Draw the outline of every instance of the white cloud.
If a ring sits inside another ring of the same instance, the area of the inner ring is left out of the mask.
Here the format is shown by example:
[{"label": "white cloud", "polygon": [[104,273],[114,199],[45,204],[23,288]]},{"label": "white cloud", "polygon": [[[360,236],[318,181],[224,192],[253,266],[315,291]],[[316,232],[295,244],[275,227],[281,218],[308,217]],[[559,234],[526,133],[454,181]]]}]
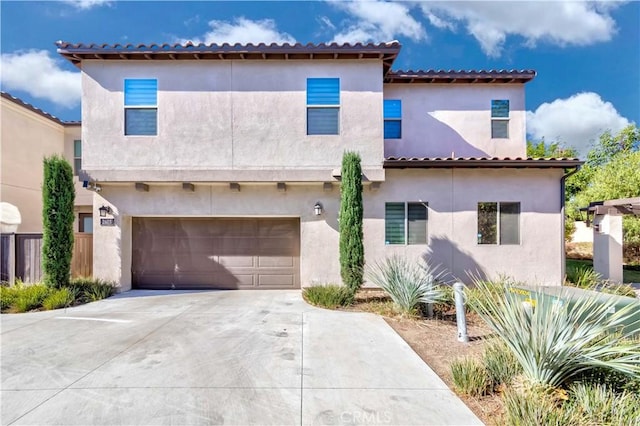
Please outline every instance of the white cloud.
[{"label": "white cloud", "polygon": [[275,43],[295,43],[296,41],[294,37],[287,33],[278,31],[275,21],[271,19],[267,19],[254,21],[243,17],[235,18],[233,22],[213,20],[208,23],[212,30],[199,37],[188,39],[181,39],[180,42],[184,43],[191,41],[196,44],[201,43],[209,44],[214,43],[218,44],[227,43],[233,44],[238,43],[242,44]]},{"label": "white cloud", "polygon": [[3,90],[15,90],[24,91],[34,97],[49,100],[59,105],[70,108],[77,106],[80,102],[81,92],[81,82],[80,73],[63,70],[58,63],[53,59],[47,50],[29,50],[5,54],[1,54],[1,67],[2,71],[1,78]]},{"label": "white cloud", "polygon": [[111,4],[111,0],[64,0],[63,2],[72,6],[78,9],[85,10],[91,9],[92,7],[108,6]]},{"label": "white cloud", "polygon": [[527,133],[537,140],[544,137],[546,141],[551,142],[559,141],[566,145],[577,149],[581,157],[585,156],[594,143],[604,131],[609,130],[615,133],[629,124],[628,120],[619,114],[612,104],[603,100],[599,94],[591,92],[582,92],[565,99],[557,99],[549,103],[543,103],[533,112],[527,111]]},{"label": "white cloud", "polygon": [[345,11],[357,21],[350,24],[343,30],[334,36],[333,41],[338,43],[372,42],[382,42],[394,40],[403,35],[415,41],[426,39],[426,33],[421,23],[411,16],[410,9],[404,4],[381,1],[354,1],[352,2],[331,2],[332,5]]},{"label": "white cloud", "polygon": [[615,22],[609,13],[622,2],[604,2],[564,0],[550,2],[544,1],[510,2],[497,1],[467,2],[429,2],[419,3],[424,14],[435,27],[453,30],[455,23],[460,22],[479,42],[483,51],[488,55],[494,57],[500,56],[505,42],[509,35],[523,36],[528,46],[533,47],[539,40],[562,46],[572,45],[583,46],[609,40],[616,31]]}]

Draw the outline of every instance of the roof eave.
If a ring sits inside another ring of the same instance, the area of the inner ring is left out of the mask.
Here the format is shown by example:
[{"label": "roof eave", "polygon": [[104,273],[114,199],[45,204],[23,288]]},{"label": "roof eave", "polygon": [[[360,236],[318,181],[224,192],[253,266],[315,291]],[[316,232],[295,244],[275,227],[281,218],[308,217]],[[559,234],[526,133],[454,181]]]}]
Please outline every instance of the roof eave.
[{"label": "roof eave", "polygon": [[581,166],[584,162],[577,159],[568,159],[564,158],[560,159],[547,158],[543,159],[487,159],[419,159],[415,158],[411,159],[402,158],[398,159],[390,158],[383,161],[383,169],[428,168],[526,168],[549,169],[562,169],[575,168]]}]

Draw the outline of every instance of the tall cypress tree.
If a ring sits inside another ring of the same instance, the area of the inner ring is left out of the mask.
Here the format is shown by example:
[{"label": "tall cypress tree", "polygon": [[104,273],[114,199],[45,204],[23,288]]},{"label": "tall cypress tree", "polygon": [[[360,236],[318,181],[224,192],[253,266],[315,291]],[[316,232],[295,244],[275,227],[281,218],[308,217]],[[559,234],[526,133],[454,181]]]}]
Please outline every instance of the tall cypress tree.
[{"label": "tall cypress tree", "polygon": [[360,155],[354,152],[345,152],[342,161],[341,201],[339,223],[340,238],[339,242],[341,273],[343,283],[354,293],[361,287],[363,280],[364,254],[363,237],[363,227],[362,172]]},{"label": "tall cypress tree", "polygon": [[74,240],[73,228],[74,216],[74,204],[75,194],[72,169],[69,163],[62,157],[55,155],[44,159],[43,204],[43,231],[42,264],[45,282],[48,286],[57,288],[69,283],[70,271]]}]

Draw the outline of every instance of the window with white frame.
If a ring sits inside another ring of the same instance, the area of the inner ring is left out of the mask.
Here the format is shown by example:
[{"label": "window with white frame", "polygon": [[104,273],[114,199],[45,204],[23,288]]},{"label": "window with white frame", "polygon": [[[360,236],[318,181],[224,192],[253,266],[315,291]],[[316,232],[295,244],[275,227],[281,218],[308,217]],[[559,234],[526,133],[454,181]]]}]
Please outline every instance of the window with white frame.
[{"label": "window with white frame", "polygon": [[385,244],[390,245],[407,244],[411,245],[418,244],[427,244],[428,203],[419,202],[387,202],[385,205]]},{"label": "window with white frame", "polygon": [[340,78],[307,78],[307,135],[339,135],[340,90]]},{"label": "window with white frame", "polygon": [[477,210],[477,238],[478,244],[507,245],[515,245],[520,244],[520,202],[479,202]]},{"label": "window with white frame", "polygon": [[491,139],[505,139],[509,138],[509,100],[491,100]]},{"label": "window with white frame", "polygon": [[383,103],[384,131],[384,139],[400,139],[402,136],[402,109],[401,100],[384,100]]},{"label": "window with white frame", "polygon": [[125,135],[157,135],[157,89],[158,87],[156,79],[124,79],[124,101],[125,123]]},{"label": "window with white frame", "polygon": [[73,158],[74,174],[76,176],[78,175],[82,168],[82,147],[81,140],[74,140],[74,154]]}]

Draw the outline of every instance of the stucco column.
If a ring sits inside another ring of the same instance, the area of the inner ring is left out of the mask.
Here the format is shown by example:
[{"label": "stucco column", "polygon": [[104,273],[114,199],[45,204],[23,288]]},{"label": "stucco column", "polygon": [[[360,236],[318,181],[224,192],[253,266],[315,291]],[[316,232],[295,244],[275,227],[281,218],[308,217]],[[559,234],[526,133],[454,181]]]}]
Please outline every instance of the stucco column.
[{"label": "stucco column", "polygon": [[623,244],[622,221],[622,216],[606,214],[604,215],[596,215],[593,224],[593,258],[594,270],[598,273],[605,279],[616,282],[623,282],[623,267],[622,269],[623,255],[622,244]]}]

